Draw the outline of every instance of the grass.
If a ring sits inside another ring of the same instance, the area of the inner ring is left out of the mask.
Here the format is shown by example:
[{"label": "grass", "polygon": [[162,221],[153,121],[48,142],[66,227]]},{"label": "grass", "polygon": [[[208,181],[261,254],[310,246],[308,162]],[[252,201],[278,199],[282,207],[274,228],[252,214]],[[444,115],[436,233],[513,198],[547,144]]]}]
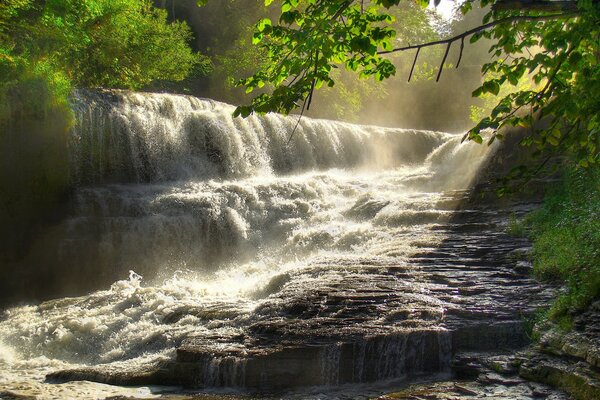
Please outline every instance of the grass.
[{"label": "grass", "polygon": [[594,300],[600,298],[600,167],[595,166],[588,169],[571,167],[566,170],[560,183],[550,189],[541,208],[528,216],[521,222],[513,221],[509,223],[508,232],[515,234],[527,234],[533,241],[533,262],[535,275],[545,281],[563,284],[566,289],[553,303],[547,313],[548,318],[567,330],[572,326],[572,317],[584,309]]},{"label": "grass", "polygon": [[517,218],[515,214],[511,215],[506,229],[508,234],[512,236],[519,237],[527,237],[527,228],[525,223]]}]

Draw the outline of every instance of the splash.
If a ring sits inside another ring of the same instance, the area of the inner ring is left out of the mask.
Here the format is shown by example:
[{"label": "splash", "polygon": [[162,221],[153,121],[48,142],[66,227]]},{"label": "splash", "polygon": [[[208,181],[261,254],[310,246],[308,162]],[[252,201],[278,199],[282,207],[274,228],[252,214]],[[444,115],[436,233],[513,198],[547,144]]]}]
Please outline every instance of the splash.
[{"label": "splash", "polygon": [[210,100],[184,96],[120,92],[103,93],[80,91],[73,96],[73,105],[77,118],[71,143],[74,180],[83,183],[121,182],[125,183],[220,178],[238,178],[258,175],[269,176],[335,168],[386,168],[422,162],[430,151],[448,139],[448,134],[428,131],[405,130],[355,125],[332,121],[302,118],[294,132],[298,117],[269,114],[262,116],[253,115],[246,119],[231,117],[235,107]]},{"label": "splash", "polygon": [[[71,164],[73,179],[78,185],[70,214],[62,223],[59,254],[65,280],[106,284],[107,289],[8,310],[0,326],[0,368],[11,373],[0,384],[12,390],[19,374],[28,375],[36,391],[53,392],[38,381],[46,372],[60,368],[103,366],[108,371],[128,371],[175,357],[175,349],[191,337],[201,338],[214,351],[222,351],[223,357],[204,359],[203,380],[209,386],[244,386],[248,348],[234,344],[265,317],[270,325],[285,324],[286,314],[278,310],[291,302],[309,299],[313,294],[331,292],[351,300],[359,289],[383,290],[377,284],[405,293],[407,301],[427,315],[440,315],[440,304],[417,285],[380,275],[381,281],[370,281],[373,272],[405,268],[407,258],[425,246],[433,246],[444,237],[433,228],[452,215],[453,191],[467,187],[488,150],[482,146],[460,143],[460,138],[445,133],[364,126],[303,118],[296,133],[289,139],[298,118],[271,114],[241,119],[230,116],[234,107],[209,100],[177,95],[116,92],[97,93],[81,91],[72,98],[77,121],[72,133]],[[448,357],[447,337],[430,328],[425,340],[403,334],[358,342],[352,356],[366,359],[349,372],[359,381],[395,378],[407,371],[406,360],[419,360],[420,354],[409,354],[407,340],[423,351],[426,344],[435,342],[440,361]],[[327,385],[340,382],[341,346],[334,341],[316,356]],[[358,337],[364,329],[382,329],[395,310],[389,309],[390,316],[372,314],[360,323],[347,318],[347,330]]]}]

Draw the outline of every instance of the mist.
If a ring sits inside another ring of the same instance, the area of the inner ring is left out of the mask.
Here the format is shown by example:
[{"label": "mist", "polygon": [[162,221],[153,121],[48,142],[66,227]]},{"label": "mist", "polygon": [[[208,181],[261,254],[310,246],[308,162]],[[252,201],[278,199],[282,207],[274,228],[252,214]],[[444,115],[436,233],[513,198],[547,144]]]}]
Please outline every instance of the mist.
[{"label": "mist", "polygon": [[[482,82],[481,66],[490,60],[486,39],[473,44],[466,43],[459,68],[455,66],[459,56],[459,45],[455,44],[450,51],[439,82],[435,82],[445,46],[426,47],[420,52],[411,81],[407,81],[414,58],[415,50],[389,55],[397,68],[396,75],[382,82],[377,82],[373,79],[359,79],[356,74],[341,67],[335,73],[336,84],[333,88],[323,87],[315,93],[310,110],[304,112],[306,116],[364,124],[455,132],[461,132],[472,127],[471,106],[483,103],[470,95]],[[168,10],[171,18],[187,21],[195,35],[195,49],[211,57],[212,71],[206,76],[187,80],[180,91],[237,105],[248,103],[252,97],[233,85],[236,80],[251,75],[265,59],[259,49],[250,43],[254,25],[262,17],[278,18],[276,7],[265,8],[263,3],[249,0],[235,0],[212,2],[199,8],[193,0],[176,1],[162,0],[154,3]],[[393,11],[396,18],[393,28],[397,31],[396,46],[426,42],[448,37],[480,24],[485,10],[473,10],[465,19],[456,8],[450,15],[446,7],[444,17],[430,9],[424,10],[411,3],[405,3]]]}]

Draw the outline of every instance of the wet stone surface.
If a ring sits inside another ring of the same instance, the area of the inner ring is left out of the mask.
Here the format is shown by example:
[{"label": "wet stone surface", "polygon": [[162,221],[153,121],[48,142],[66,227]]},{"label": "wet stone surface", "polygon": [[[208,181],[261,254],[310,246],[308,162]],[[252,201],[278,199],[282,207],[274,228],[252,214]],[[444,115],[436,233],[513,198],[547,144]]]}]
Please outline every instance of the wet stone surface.
[{"label": "wet stone surface", "polygon": [[524,353],[467,352],[458,354],[453,358],[452,367],[454,379],[439,382],[415,384],[401,390],[391,392],[379,397],[379,400],[401,399],[410,400],[440,400],[463,399],[529,400],[540,399],[565,400],[570,399],[568,395],[558,390],[544,384],[529,381],[519,376],[519,370],[523,360]]},{"label": "wet stone surface", "polygon": [[[241,312],[238,306],[216,305],[212,312],[219,315],[213,328],[190,334],[181,341],[174,358],[136,368],[82,368],[51,373],[48,378],[55,382],[83,379],[122,385],[181,385],[187,387],[240,387],[267,390],[304,386],[370,382],[402,377],[417,377],[450,372],[452,355],[466,351],[485,351],[518,348],[528,343],[522,320],[548,301],[555,290],[542,286],[529,276],[529,268],[524,258],[529,246],[526,240],[508,236],[504,231],[509,215],[527,213],[529,206],[517,204],[501,212],[480,207],[458,210],[447,220],[425,227],[436,235],[437,242],[414,243],[416,250],[401,262],[391,257],[360,256],[333,259],[324,257],[309,268],[289,271],[275,278],[261,302],[250,312]],[[446,391],[450,397],[384,397],[389,398],[452,398],[474,392],[472,396],[502,398],[542,398],[543,390],[518,378],[505,378],[495,372],[478,374],[475,381],[464,386],[448,384],[431,387],[431,391]],[[199,308],[183,308],[166,316],[162,321],[167,325],[191,315],[211,320],[211,311],[209,305]]]},{"label": "wet stone surface", "polygon": [[595,301],[583,312],[574,318],[574,329],[567,332],[547,321],[534,327],[541,338],[531,349],[521,355],[523,361],[519,371],[521,376],[532,381],[548,384],[562,389],[569,393],[576,399],[593,399],[600,398],[600,340],[598,327],[600,320],[600,301]]},{"label": "wet stone surface", "polygon": [[566,400],[570,398],[563,393],[553,390],[546,386],[539,384],[528,382],[522,379],[517,381],[491,383],[478,381],[472,382],[444,382],[425,385],[416,385],[402,391],[388,394],[377,398],[381,400],[403,399],[406,400],[445,400],[468,399],[523,400],[543,399],[554,400]]}]

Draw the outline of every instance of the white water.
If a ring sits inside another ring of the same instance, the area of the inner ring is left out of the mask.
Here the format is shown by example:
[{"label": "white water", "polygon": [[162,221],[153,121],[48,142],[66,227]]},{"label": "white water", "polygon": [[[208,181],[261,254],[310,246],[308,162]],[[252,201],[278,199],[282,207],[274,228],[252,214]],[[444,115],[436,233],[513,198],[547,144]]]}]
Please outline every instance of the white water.
[{"label": "white water", "polygon": [[[67,298],[8,310],[0,326],[0,389],[47,398],[103,398],[114,393],[148,396],[150,389],[127,389],[89,383],[43,384],[44,374],[59,369],[99,365],[114,370],[131,368],[174,355],[175,348],[189,335],[228,338],[242,333],[253,320],[256,307],[282,300],[273,295],[284,289],[295,293],[327,286],[350,276],[345,266],[359,259],[398,264],[424,243],[432,246],[443,238],[430,228],[452,213],[452,199],[446,192],[466,188],[488,149],[474,144],[460,145],[458,137],[444,133],[372,127],[303,118],[292,138],[288,139],[298,117],[253,116],[245,120],[231,118],[232,107],[212,101],[164,94],[106,94],[78,93],[72,103],[78,118],[71,149],[74,180],[79,184],[71,217],[66,218],[59,253],[76,279],[116,279],[135,272],[105,289],[77,298]],[[335,345],[322,365],[329,384],[337,383]],[[295,273],[324,265],[330,266],[316,274]]]}]

